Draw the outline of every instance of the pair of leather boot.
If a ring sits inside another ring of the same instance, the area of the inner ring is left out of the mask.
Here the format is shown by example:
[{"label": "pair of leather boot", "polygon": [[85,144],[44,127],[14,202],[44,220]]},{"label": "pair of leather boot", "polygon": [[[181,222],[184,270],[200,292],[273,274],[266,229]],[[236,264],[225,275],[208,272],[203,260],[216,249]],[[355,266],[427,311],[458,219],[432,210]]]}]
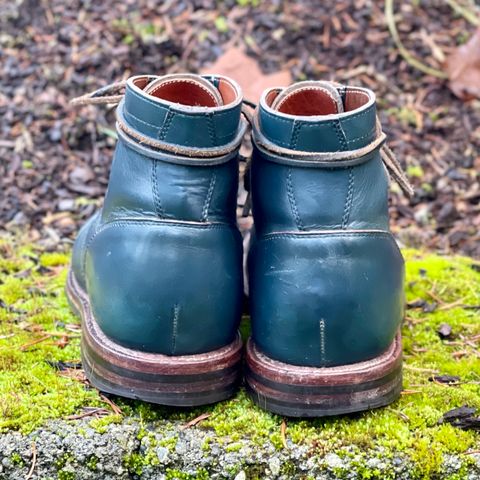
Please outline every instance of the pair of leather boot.
[{"label": "pair of leather boot", "polygon": [[[272,88],[264,92],[253,114],[247,114],[239,85],[225,76],[178,75],[133,77],[118,87],[107,88],[81,98],[77,103],[119,103],[116,111],[118,140],[103,208],[82,228],[75,243],[67,287],[68,297],[83,321],[82,354],[85,372],[91,383],[103,391],[166,405],[193,406],[224,400],[236,391],[243,378],[254,401],[267,410],[290,416],[322,416],[358,411],[387,404],[397,398],[401,389],[401,343],[399,330],[403,314],[403,258],[389,230],[388,209],[389,171],[408,192],[409,186],[388,149],[377,118],[373,91],[326,82],[299,82],[287,88]],[[244,350],[238,329],[242,314],[244,290],[243,245],[236,218],[239,163],[238,152],[250,121],[252,129],[253,154],[249,173],[254,226],[249,247],[247,271],[252,334]]]}]

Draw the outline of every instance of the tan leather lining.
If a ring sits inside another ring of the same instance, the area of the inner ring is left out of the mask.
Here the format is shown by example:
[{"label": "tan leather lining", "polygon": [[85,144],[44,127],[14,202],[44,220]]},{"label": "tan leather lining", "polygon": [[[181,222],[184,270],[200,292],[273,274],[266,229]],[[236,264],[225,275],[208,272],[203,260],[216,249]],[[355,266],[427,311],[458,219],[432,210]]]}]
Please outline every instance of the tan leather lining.
[{"label": "tan leather lining", "polygon": [[345,111],[347,112],[352,111],[366,104],[369,100],[369,96],[364,92],[356,90],[352,90],[348,89],[346,93],[345,100]]},{"label": "tan leather lining", "polygon": [[[156,88],[147,94],[175,103],[179,103],[185,105],[194,106],[217,107],[217,101],[213,95],[204,87],[193,80],[172,78],[172,80],[162,83]],[[227,105],[238,100],[238,93],[234,86],[225,79],[221,78],[217,89],[223,101],[223,105]],[[133,83],[141,90],[145,90],[148,85],[153,82],[151,77],[141,77],[135,79]]]},{"label": "tan leather lining", "polygon": [[265,100],[268,106],[272,107],[271,106],[276,97],[279,95],[280,91],[281,90],[271,90],[266,96]]},{"label": "tan leather lining", "polygon": [[151,82],[151,78],[145,77],[140,77],[142,78],[137,78],[133,80],[134,85],[143,90],[146,86],[147,84]]},{"label": "tan leather lining", "polygon": [[149,93],[151,95],[173,103],[191,106],[216,107],[218,104],[214,96],[204,87],[198,83],[192,80],[180,79],[182,80],[172,79],[172,81],[168,81],[163,83]]},{"label": "tan leather lining", "polygon": [[220,93],[222,97],[225,106],[226,104],[233,103],[237,98],[237,93],[236,91],[230,83],[223,79],[219,80],[218,90]]},{"label": "tan leather lining", "polygon": [[318,87],[306,87],[295,91],[280,102],[277,108],[279,112],[291,115],[311,116],[322,115],[326,115],[338,113],[336,102],[326,90]]},{"label": "tan leather lining", "polygon": [[[356,110],[368,104],[371,99],[367,92],[353,87],[343,87],[332,82],[300,82],[306,85],[297,84],[297,88],[294,88],[295,84],[285,90],[277,89],[273,89],[267,92],[264,100],[266,105],[281,113],[296,116],[319,116],[351,112]],[[320,83],[327,83],[335,87],[335,91],[331,92]],[[344,101],[342,102],[341,95],[342,89],[344,92]],[[316,83],[320,85],[313,85]]]}]

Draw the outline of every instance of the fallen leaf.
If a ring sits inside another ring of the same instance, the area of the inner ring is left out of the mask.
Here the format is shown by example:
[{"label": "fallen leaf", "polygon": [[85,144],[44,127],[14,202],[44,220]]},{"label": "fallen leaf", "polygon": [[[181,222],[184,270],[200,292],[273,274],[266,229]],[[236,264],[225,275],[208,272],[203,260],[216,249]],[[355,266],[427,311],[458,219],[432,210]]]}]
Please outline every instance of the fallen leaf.
[{"label": "fallen leaf", "polygon": [[426,302],[422,310],[423,310],[424,313],[431,313],[437,310],[438,304],[435,302],[431,302],[433,303]]},{"label": "fallen leaf", "polygon": [[467,43],[456,48],[448,57],[446,61],[446,68],[449,79],[449,87],[456,96],[464,100],[471,100],[475,98],[480,98],[480,28],[478,28]]},{"label": "fallen leaf", "polygon": [[467,430],[467,429],[480,430],[480,417],[473,416],[477,409],[473,407],[464,406],[447,411],[439,421],[438,424],[448,423],[456,427]]},{"label": "fallen leaf", "polygon": [[202,70],[201,74],[218,74],[227,76],[232,78],[239,83],[242,88],[245,99],[255,102],[257,102],[265,89],[272,87],[283,87],[292,84],[292,78],[289,70],[283,70],[270,74],[264,74],[261,70],[256,60],[246,55],[243,50],[237,47],[231,47],[223,55],[218,58],[216,62],[209,67]]},{"label": "fallen leaf", "polygon": [[448,375],[434,375],[429,378],[429,381],[445,384],[452,384],[456,383],[460,381],[460,377],[456,376]]},{"label": "fallen leaf", "polygon": [[420,308],[424,308],[427,302],[425,300],[421,299],[417,299],[417,300],[410,302],[407,303],[407,308],[412,309]]},{"label": "fallen leaf", "polygon": [[444,413],[442,420],[447,422],[452,421],[457,419],[466,418],[471,416],[476,412],[476,408],[467,406],[468,405],[464,405],[464,406],[452,409]]},{"label": "fallen leaf", "polygon": [[473,270],[480,273],[480,264],[474,263],[473,262],[470,266]]},{"label": "fallen leaf", "polygon": [[421,308],[424,313],[430,313],[434,312],[437,308],[439,303],[435,302],[430,303],[422,299],[417,299],[417,300],[410,302],[407,303],[407,308],[412,309]]},{"label": "fallen leaf", "polygon": [[46,363],[52,367],[60,371],[64,371],[68,369],[80,369],[82,368],[82,364],[81,362],[71,361],[62,361],[46,360]]},{"label": "fallen leaf", "polygon": [[69,345],[69,341],[70,343],[68,335],[62,335],[60,339],[52,343],[62,349]]}]

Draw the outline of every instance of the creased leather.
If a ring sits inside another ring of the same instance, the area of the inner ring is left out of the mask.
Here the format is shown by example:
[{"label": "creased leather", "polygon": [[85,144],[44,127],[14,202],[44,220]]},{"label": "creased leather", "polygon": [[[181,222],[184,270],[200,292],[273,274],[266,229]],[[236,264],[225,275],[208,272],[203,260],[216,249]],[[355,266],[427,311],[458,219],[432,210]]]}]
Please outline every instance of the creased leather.
[{"label": "creased leather", "polygon": [[[81,230],[74,245],[72,268],[77,282],[88,294],[95,319],[105,334],[119,344],[130,348],[169,355],[183,355],[203,353],[225,346],[234,340],[240,319],[243,298],[242,243],[235,216],[238,184],[238,152],[209,159],[190,157],[187,162],[172,160],[173,153],[160,152],[139,144],[132,148],[134,140],[119,134],[104,206]],[[224,146],[238,135],[241,97],[236,99],[233,106],[201,110],[164,104],[158,99],[152,100],[128,87],[125,99],[118,108],[126,109],[136,118],[125,116],[128,122],[144,134],[157,135],[167,115],[172,117],[163,139],[177,145],[204,147]]]}]

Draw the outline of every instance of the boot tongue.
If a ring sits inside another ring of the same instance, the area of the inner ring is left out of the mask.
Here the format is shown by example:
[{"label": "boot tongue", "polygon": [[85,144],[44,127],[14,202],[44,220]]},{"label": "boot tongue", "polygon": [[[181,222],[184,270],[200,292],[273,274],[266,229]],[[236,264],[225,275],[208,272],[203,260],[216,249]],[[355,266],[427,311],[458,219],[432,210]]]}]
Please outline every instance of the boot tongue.
[{"label": "boot tongue", "polygon": [[223,105],[223,100],[221,95],[217,88],[210,82],[202,77],[194,75],[175,75],[162,77],[148,84],[144,91],[151,96],[174,103],[190,106],[199,107],[217,107]]},{"label": "boot tongue", "polygon": [[278,112],[292,115],[305,116],[319,116],[343,113],[344,109],[342,99],[337,89],[332,83],[323,81],[309,81],[297,83],[283,90],[275,99],[271,107]]}]

